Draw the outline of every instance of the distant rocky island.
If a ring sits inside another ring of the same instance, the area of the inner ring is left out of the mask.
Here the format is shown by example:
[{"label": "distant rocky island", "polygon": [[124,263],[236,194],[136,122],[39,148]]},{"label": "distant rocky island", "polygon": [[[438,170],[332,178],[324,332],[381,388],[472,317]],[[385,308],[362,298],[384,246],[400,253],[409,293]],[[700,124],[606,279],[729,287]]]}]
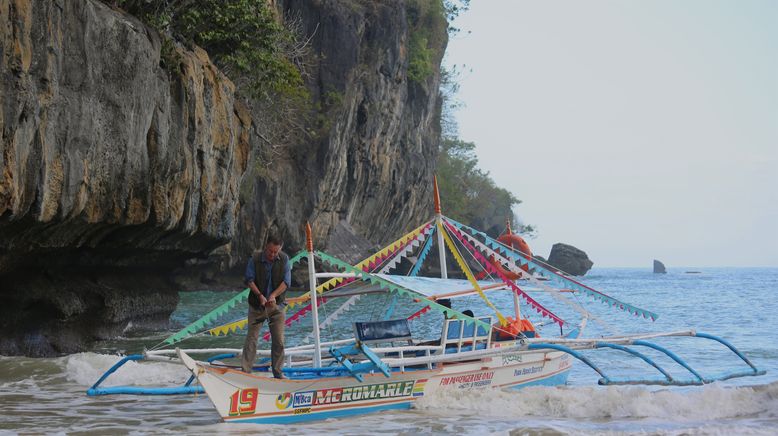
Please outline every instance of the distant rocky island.
[{"label": "distant rocky island", "polygon": [[653,262],[653,271],[654,273],[663,274],[667,273],[665,265],[660,261],[655,259]]},{"label": "distant rocky island", "polygon": [[555,243],[552,247],[548,260],[543,259],[540,255],[534,257],[541,259],[549,265],[567,274],[577,276],[583,276],[593,267],[593,262],[589,259],[587,254],[582,250],[570,245],[562,243]]}]

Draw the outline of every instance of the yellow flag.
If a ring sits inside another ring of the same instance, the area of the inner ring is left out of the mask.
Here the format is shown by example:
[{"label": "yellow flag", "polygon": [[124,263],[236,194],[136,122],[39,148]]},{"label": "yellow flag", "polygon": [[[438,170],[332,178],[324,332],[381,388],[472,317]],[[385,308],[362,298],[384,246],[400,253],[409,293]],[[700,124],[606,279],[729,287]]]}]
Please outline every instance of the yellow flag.
[{"label": "yellow flag", "polygon": [[501,326],[506,326],[507,321],[497,308],[491,303],[483,292],[474,276],[464,260],[458,252],[453,242],[443,228],[441,223],[438,223],[438,230],[444,237],[446,244],[460,267],[478,294],[486,303],[490,307],[494,310],[500,322]]}]

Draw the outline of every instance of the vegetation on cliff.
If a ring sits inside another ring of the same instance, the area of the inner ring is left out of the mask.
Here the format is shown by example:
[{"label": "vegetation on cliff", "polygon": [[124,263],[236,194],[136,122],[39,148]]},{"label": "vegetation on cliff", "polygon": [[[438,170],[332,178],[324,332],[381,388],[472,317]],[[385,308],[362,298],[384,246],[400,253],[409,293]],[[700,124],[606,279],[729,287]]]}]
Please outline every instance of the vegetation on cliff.
[{"label": "vegetation on cliff", "polygon": [[[277,147],[306,138],[326,136],[331,124],[331,114],[325,109],[334,105],[329,102],[344,98],[333,89],[322,93],[321,101],[312,104],[304,80],[307,54],[305,49],[306,39],[292,18],[279,19],[278,14],[266,0],[203,0],[196,2],[185,0],[103,0],[132,14],[159,31],[163,41],[161,61],[168,70],[175,73],[180,62],[175,44],[196,45],[206,50],[215,64],[238,85],[239,92],[255,102],[255,108],[265,119],[258,123],[260,135],[270,147],[265,147],[255,155],[265,166],[274,160]],[[437,165],[442,193],[447,200],[447,213],[468,224],[495,232],[501,231],[506,219],[510,219],[517,229],[531,232],[533,228],[517,224],[512,208],[521,202],[512,193],[495,185],[489,174],[478,167],[474,144],[459,140],[451,114],[456,107],[454,74],[443,73],[443,136],[440,142]],[[409,30],[407,77],[411,83],[425,83],[438,69],[437,61],[441,56],[449,35],[459,31],[450,23],[469,6],[469,0],[407,0],[405,11]]]},{"label": "vegetation on cliff", "polygon": [[162,62],[170,69],[177,70],[176,53],[172,45],[173,40],[186,44],[194,44],[204,49],[219,68],[234,81],[244,78],[245,90],[254,98],[267,99],[280,95],[306,99],[307,93],[298,63],[299,54],[295,49],[298,45],[295,33],[281,24],[266,0],[201,0],[194,2],[187,0],[116,0],[110,2],[132,14],[159,31],[163,37]]},{"label": "vegetation on cliff", "polygon": [[406,7],[406,14],[410,32],[408,50],[409,55],[408,74],[409,81],[422,83],[440,68],[435,61],[441,57],[442,53],[435,53],[436,49],[444,48],[449,34],[456,33],[458,29],[449,25],[457,16],[468,8],[470,0],[407,0]]},{"label": "vegetation on cliff", "polygon": [[406,5],[408,25],[410,29],[408,55],[409,59],[408,70],[408,77],[410,81],[422,83],[436,71],[438,66],[433,61],[441,56],[435,56],[434,47],[445,47],[446,36],[446,16],[444,3],[440,0],[409,0]]},{"label": "vegetation on cliff", "polygon": [[522,232],[531,232],[532,228],[528,226],[521,226],[517,223],[512,207],[521,203],[511,192],[497,186],[488,173],[478,167],[478,160],[475,154],[475,144],[453,137],[444,137],[441,141],[437,172],[441,196],[445,199],[445,214],[469,225],[495,235],[501,233],[504,228],[506,219],[511,220],[514,228]]}]

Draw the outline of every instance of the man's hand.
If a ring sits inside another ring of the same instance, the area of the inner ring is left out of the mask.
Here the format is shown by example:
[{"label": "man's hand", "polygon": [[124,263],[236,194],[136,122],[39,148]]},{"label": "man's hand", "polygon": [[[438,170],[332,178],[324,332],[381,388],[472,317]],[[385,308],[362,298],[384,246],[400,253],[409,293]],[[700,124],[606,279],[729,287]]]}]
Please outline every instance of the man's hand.
[{"label": "man's hand", "polygon": [[258,297],[261,306],[265,306],[267,302],[267,298],[262,294],[253,282],[249,282],[248,285],[250,289],[251,292]]},{"label": "man's hand", "polygon": [[267,299],[266,300],[263,304],[266,305],[264,306],[271,309],[274,308],[276,305],[276,301],[275,297],[271,296],[271,298]]}]

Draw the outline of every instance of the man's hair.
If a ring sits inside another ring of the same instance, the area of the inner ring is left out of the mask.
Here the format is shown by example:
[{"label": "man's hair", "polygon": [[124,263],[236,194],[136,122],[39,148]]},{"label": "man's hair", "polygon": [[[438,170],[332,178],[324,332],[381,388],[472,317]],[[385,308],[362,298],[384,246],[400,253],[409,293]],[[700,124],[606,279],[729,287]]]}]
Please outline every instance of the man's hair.
[{"label": "man's hair", "polygon": [[266,244],[281,245],[283,245],[283,239],[279,236],[275,234],[270,234],[267,238]]}]

